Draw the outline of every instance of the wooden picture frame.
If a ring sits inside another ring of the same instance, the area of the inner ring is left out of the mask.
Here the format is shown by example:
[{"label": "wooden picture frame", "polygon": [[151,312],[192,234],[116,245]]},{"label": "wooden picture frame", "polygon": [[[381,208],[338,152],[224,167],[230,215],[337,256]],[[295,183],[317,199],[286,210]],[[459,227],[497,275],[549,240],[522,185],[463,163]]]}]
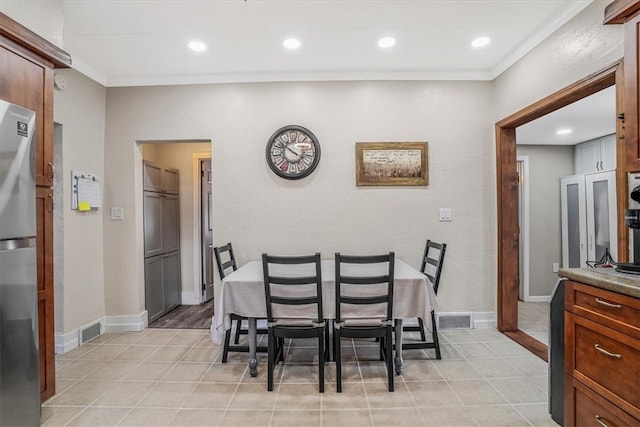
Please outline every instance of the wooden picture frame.
[{"label": "wooden picture frame", "polygon": [[428,142],[390,142],[386,143],[364,142],[356,142],[356,186],[428,186]]}]

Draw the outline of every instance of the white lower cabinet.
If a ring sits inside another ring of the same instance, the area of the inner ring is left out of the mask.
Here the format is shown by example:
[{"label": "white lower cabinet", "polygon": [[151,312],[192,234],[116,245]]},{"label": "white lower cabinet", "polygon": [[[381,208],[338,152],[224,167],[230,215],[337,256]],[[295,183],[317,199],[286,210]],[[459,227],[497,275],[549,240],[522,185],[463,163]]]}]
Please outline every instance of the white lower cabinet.
[{"label": "white lower cabinet", "polygon": [[562,267],[567,268],[588,267],[587,262],[593,263],[601,260],[607,250],[613,259],[617,262],[617,217],[616,194],[616,175],[615,170],[596,173],[574,175],[561,178],[562,240]]}]

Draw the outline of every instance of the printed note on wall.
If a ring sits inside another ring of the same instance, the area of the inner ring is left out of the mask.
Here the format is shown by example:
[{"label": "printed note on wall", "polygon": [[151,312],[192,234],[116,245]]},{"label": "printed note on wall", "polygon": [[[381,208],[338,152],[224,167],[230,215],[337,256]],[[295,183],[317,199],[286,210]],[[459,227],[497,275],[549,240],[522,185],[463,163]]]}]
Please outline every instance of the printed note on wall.
[{"label": "printed note on wall", "polygon": [[72,209],[77,209],[84,211],[102,207],[100,180],[97,175],[76,171],[72,171]]}]

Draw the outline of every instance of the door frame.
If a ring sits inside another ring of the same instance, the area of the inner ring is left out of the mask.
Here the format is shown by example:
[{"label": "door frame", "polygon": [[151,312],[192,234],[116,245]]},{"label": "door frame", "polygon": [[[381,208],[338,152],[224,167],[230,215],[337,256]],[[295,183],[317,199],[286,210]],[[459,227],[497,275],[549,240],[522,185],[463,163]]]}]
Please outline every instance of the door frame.
[{"label": "door frame", "polygon": [[[496,143],[497,212],[497,325],[499,330],[540,356],[546,353],[547,346],[518,330],[518,315],[517,310],[519,269],[518,268],[519,240],[517,206],[518,200],[517,194],[518,188],[516,165],[516,128],[523,125],[608,87],[616,85],[616,99],[617,112],[621,112],[623,89],[624,84],[623,79],[622,60],[612,65],[560,90],[495,123]],[[626,200],[627,187],[622,142],[620,137],[617,141],[617,166],[618,240],[620,260],[624,260],[626,251],[619,248],[626,248],[628,244],[628,234],[622,217]],[[621,135],[622,127],[621,120],[617,121],[617,134]]]},{"label": "door frame", "polygon": [[[193,295],[193,304],[200,304],[204,302],[204,298],[202,288],[203,279],[202,274],[201,228],[201,199],[200,176],[200,160],[212,159],[212,152],[205,152],[203,153],[193,153],[192,156],[193,167],[192,165],[193,179],[193,214],[193,264],[194,272]],[[184,303],[184,295],[183,293],[183,305]]]}]

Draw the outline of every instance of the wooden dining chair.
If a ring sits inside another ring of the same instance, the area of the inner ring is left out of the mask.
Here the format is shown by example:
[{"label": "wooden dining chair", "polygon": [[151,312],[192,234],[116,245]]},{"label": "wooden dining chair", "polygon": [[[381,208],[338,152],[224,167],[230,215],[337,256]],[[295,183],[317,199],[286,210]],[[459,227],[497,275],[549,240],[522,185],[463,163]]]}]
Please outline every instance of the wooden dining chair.
[{"label": "wooden dining chair", "polygon": [[324,318],[322,294],[321,258],[319,253],[307,256],[271,256],[265,253],[262,255],[268,331],[268,391],[273,391],[274,371],[277,361],[284,360],[283,356],[284,348],[283,342],[285,338],[295,339],[300,338],[318,338],[319,392],[324,393],[324,364],[328,354],[328,332]]},{"label": "wooden dining chair", "polygon": [[[227,363],[229,352],[249,352],[249,345],[239,345],[239,338],[241,334],[247,334],[248,330],[242,328],[242,321],[248,318],[234,314],[230,314],[231,324],[235,324],[235,331],[234,344],[230,344],[231,338],[231,332],[233,327],[225,332],[223,351],[222,363]],[[225,245],[214,248],[214,253],[219,274],[221,281],[229,274],[238,269],[231,242]],[[265,346],[256,347],[256,351],[264,353],[268,350]],[[266,333],[266,329],[256,331],[259,333]]]},{"label": "wooden dining chair", "polygon": [[[427,276],[433,287],[436,294],[438,292],[447,244],[435,242],[428,239],[426,243],[421,265],[420,271]],[[434,310],[431,311],[432,334],[432,341],[428,342],[426,336],[423,319],[418,318],[418,326],[409,325],[403,327],[403,331],[420,332],[420,342],[403,343],[402,350],[419,349],[434,349],[436,358],[440,361],[441,357],[437,328],[437,324]]]},{"label": "wooden dining chair", "polygon": [[[385,360],[388,377],[388,392],[394,392],[394,374],[392,354],[393,312],[393,293],[395,253],[391,252],[383,255],[363,256],[355,256],[335,254],[335,273],[336,317],[334,324],[334,347],[336,367],[337,392],[342,392],[342,371],[341,338],[378,338],[381,346],[381,359]],[[366,317],[362,317],[361,313],[367,313]]]}]

